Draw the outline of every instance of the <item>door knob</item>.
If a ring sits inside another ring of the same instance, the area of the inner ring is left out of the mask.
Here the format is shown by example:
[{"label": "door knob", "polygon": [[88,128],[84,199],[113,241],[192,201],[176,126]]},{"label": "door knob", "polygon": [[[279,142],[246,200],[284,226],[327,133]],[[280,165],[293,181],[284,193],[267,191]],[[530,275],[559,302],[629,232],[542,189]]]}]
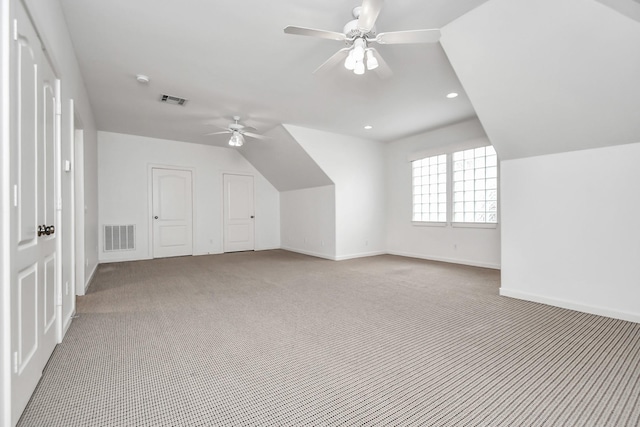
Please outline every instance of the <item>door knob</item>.
[{"label": "door knob", "polygon": [[158,216],[154,216],[154,219],[158,219]]},{"label": "door knob", "polygon": [[39,236],[43,236],[41,235],[45,234],[45,226],[43,225],[38,225],[37,234]]}]

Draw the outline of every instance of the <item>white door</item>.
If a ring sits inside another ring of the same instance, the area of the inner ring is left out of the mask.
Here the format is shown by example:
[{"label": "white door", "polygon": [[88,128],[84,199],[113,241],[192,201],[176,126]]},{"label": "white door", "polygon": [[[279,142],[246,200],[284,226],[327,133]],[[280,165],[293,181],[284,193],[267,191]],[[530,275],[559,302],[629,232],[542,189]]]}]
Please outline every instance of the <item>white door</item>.
[{"label": "white door", "polygon": [[12,365],[11,388],[12,424],[17,421],[27,403],[56,344],[56,301],[59,290],[57,283],[57,229],[56,206],[57,200],[55,178],[57,174],[55,156],[59,141],[57,123],[58,106],[57,81],[44,55],[36,34],[21,3],[17,2],[17,29],[12,40],[11,59],[11,185],[13,192],[11,215],[11,281],[10,285],[11,303],[11,361]]},{"label": "white door", "polygon": [[223,194],[224,200],[224,252],[247,251],[255,249],[254,242],[254,185],[252,176],[229,174],[224,174],[223,178],[224,188]]},{"label": "white door", "polygon": [[153,168],[152,172],[153,202],[152,217],[153,225],[153,257],[156,258],[189,255],[193,255],[192,242],[192,180],[191,171],[159,168]]}]

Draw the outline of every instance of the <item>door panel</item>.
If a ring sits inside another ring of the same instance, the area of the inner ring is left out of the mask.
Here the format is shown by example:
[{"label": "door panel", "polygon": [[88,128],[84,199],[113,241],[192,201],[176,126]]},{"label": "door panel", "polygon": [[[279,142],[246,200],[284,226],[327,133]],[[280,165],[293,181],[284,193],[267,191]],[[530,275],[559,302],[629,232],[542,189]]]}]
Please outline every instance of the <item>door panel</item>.
[{"label": "door panel", "polygon": [[17,335],[17,364],[18,372],[22,373],[29,365],[38,348],[38,306],[37,285],[38,279],[37,264],[33,264],[18,274],[17,282],[18,310],[18,323],[16,326],[19,333]]},{"label": "door panel", "polygon": [[38,226],[57,226],[56,199],[56,152],[59,142],[57,95],[58,82],[44,54],[35,31],[21,2],[15,2],[17,27],[11,47],[10,106],[11,163],[10,184],[16,193],[10,215],[11,274],[10,287],[11,324],[11,420],[15,425],[27,403],[56,344],[57,315],[56,302],[59,291],[56,272],[58,230],[52,228],[49,235],[38,235]]},{"label": "door panel", "polygon": [[224,252],[246,251],[255,249],[254,240],[254,197],[253,176],[226,174],[223,176],[224,190]]},{"label": "door panel", "polygon": [[36,100],[37,94],[37,52],[32,47],[29,39],[34,39],[35,33],[28,32],[28,37],[21,34],[18,40],[14,42],[17,59],[15,63],[16,67],[14,84],[15,102],[13,111],[17,114],[17,127],[15,136],[16,150],[18,157],[17,180],[19,199],[17,216],[19,234],[18,239],[18,245],[34,243],[36,238],[37,220],[37,197],[38,193],[36,176],[37,160],[37,148],[36,128],[37,106]]},{"label": "door panel", "polygon": [[153,212],[153,258],[192,255],[193,226],[192,211],[193,207],[192,194],[192,180],[191,171],[159,168],[153,168],[152,172]]}]

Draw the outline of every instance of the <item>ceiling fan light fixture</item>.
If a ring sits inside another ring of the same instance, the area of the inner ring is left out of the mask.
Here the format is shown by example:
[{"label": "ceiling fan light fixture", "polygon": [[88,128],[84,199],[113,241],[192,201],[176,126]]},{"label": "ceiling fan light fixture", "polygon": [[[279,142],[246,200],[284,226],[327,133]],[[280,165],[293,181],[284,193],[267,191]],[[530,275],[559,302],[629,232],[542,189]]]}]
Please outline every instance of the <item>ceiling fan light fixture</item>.
[{"label": "ceiling fan light fixture", "polygon": [[365,72],[365,65],[363,61],[356,61],[355,65],[354,72],[356,75],[363,75]]},{"label": "ceiling fan light fixture", "polygon": [[233,147],[240,147],[244,144],[244,140],[243,135],[236,131],[234,131],[229,141],[229,145]]},{"label": "ceiling fan light fixture", "polygon": [[379,65],[378,61],[374,55],[373,50],[371,49],[367,49],[366,52],[367,61],[366,64],[368,70],[372,70],[377,69]]},{"label": "ceiling fan light fixture", "polygon": [[350,50],[348,55],[345,61],[344,65],[347,70],[352,71],[354,70],[356,63],[356,61],[353,55],[353,50],[354,49]]},{"label": "ceiling fan light fixture", "polygon": [[365,56],[365,43],[364,39],[360,38],[359,38],[354,41],[354,46],[352,50],[354,58],[356,62],[361,61],[363,61]]}]

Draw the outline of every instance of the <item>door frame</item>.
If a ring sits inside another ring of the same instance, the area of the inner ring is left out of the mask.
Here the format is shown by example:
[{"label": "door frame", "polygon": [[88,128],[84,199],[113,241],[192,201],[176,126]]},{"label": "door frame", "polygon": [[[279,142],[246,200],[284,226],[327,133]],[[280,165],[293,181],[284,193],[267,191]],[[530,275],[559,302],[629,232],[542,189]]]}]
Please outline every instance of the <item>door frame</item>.
[{"label": "door frame", "polygon": [[0,112],[0,233],[3,237],[0,241],[0,281],[3,285],[0,289],[0,425],[10,425],[11,419],[11,338],[10,325],[12,313],[11,308],[10,287],[3,284],[10,283],[11,274],[10,241],[5,236],[11,236],[10,211],[11,186],[10,173],[10,112],[10,70],[13,64],[10,64],[10,24],[11,20],[10,11],[10,0],[0,0],[0,55],[2,59],[0,63],[0,101],[2,106]]},{"label": "door frame", "polygon": [[73,247],[73,257],[74,261],[72,278],[73,282],[72,286],[75,295],[84,296],[86,292],[86,282],[85,277],[86,273],[85,232],[85,206],[84,167],[84,128],[81,120],[78,116],[75,110],[75,105],[71,99],[72,124],[70,131],[72,134],[72,171],[71,169],[73,186],[71,194],[73,199],[72,203],[73,209],[72,215],[73,221],[72,235]]},{"label": "door frame", "polygon": [[153,169],[164,169],[182,171],[189,171],[191,175],[192,217],[192,257],[196,254],[194,248],[195,244],[197,211],[195,208],[196,204],[196,168],[187,166],[147,163],[148,187],[148,213],[146,219],[148,223],[148,250],[147,259],[154,259],[153,222],[151,219],[153,216]]}]

